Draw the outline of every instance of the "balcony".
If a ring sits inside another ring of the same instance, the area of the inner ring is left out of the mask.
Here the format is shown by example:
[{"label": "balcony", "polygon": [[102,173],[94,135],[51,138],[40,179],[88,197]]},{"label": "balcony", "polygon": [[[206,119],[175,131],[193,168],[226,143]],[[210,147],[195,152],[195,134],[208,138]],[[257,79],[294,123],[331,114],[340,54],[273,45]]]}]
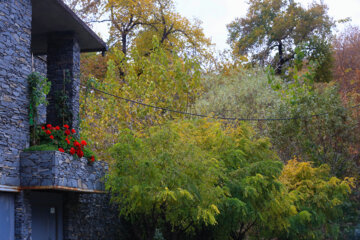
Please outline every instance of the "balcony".
[{"label": "balcony", "polygon": [[108,169],[108,165],[104,162],[99,161],[89,164],[86,158],[77,159],[68,154],[57,151],[31,151],[21,153],[20,159],[20,184],[22,189],[53,190],[60,190],[69,191],[98,193],[105,191],[104,182],[105,173]]}]

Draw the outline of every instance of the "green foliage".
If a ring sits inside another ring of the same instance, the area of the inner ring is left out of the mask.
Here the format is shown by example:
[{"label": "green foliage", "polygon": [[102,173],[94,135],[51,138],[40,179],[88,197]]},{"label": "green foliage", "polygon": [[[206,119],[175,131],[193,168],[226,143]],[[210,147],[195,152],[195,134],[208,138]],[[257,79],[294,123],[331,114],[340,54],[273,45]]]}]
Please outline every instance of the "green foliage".
[{"label": "green foliage", "polygon": [[348,197],[351,192],[351,188],[354,187],[354,179],[348,178],[341,180],[335,177],[331,177],[329,165],[322,165],[317,168],[312,167],[309,162],[299,162],[295,159],[288,162],[284,169],[280,178],[285,185],[289,192],[289,195],[297,209],[298,213],[290,218],[291,225],[289,229],[281,239],[336,239],[339,232],[339,224],[342,219],[342,204],[347,201]]},{"label": "green foliage", "polygon": [[276,90],[282,82],[280,78],[276,77],[272,77],[272,85],[269,84],[268,75],[265,70],[259,68],[249,69],[243,69],[235,69],[226,74],[210,74],[206,75],[202,82],[204,90],[204,92],[197,100],[194,105],[195,112],[203,114],[224,117],[253,118],[264,118],[270,116],[273,111],[277,108],[281,101]]},{"label": "green foliage", "polygon": [[[291,81],[284,82],[272,74],[267,74],[261,70],[251,70],[245,69],[235,70],[229,74],[208,75],[204,83],[204,92],[194,105],[197,112],[204,114],[226,117],[247,118],[268,118],[272,119],[285,118],[290,120],[278,121],[268,121],[252,122],[258,134],[269,137],[274,148],[282,160],[286,161],[296,155],[307,161],[311,161],[319,165],[325,163],[329,164],[333,173],[339,176],[350,176],[357,175],[356,164],[360,155],[354,150],[358,141],[358,136],[354,130],[357,126],[352,116],[351,111],[344,107],[336,87],[333,83],[321,84],[314,83],[316,74],[313,68],[303,74],[294,71]],[[315,114],[321,114],[316,117],[307,117]]]},{"label": "green foliage", "polygon": [[[282,102],[279,106],[278,110],[273,112],[274,116],[281,117],[306,117],[301,119],[296,119],[280,122],[268,122],[269,135],[273,144],[281,158],[285,160],[290,159],[293,155],[298,156],[307,161],[311,161],[319,165],[326,163],[330,166],[333,173],[339,176],[347,176],[357,174],[356,160],[360,157],[357,153],[352,150],[358,140],[358,136],[353,132],[357,125],[351,115],[350,110],[346,109],[343,105],[336,87],[331,84],[315,88],[304,82],[295,82],[280,90]],[[321,114],[315,117],[308,117],[306,116]]]},{"label": "green foliage", "polygon": [[58,150],[58,146],[48,143],[49,144],[43,144],[30,146],[29,148],[23,150],[26,151],[56,151]]},{"label": "green foliage", "polygon": [[216,225],[216,217],[219,213],[218,207],[227,192],[220,184],[222,173],[222,163],[218,157],[218,149],[226,147],[229,140],[218,124],[205,121],[184,121],[182,122],[170,122],[160,127],[153,127],[136,137],[130,130],[122,131],[119,141],[111,150],[114,161],[107,182],[107,189],[111,191],[113,201],[119,204],[120,214],[130,220],[138,233],[137,239],[152,239],[156,228],[160,228],[166,240],[173,234],[181,235],[193,232],[198,225]]},{"label": "green foliage", "polygon": [[235,127],[207,120],[171,121],[159,127],[153,127],[141,133],[136,134],[129,130],[122,130],[119,141],[111,150],[114,161],[107,179],[107,189],[111,191],[112,201],[118,204],[120,215],[130,221],[132,230],[135,234],[132,239],[151,239],[155,238],[174,239],[225,239],[272,238],[277,237],[281,239],[319,239],[338,233],[338,223],[342,216],[341,208],[350,193],[354,180],[348,177],[342,180],[331,176],[329,167],[325,165],[315,169],[308,162],[300,163],[292,159],[283,170],[283,164],[278,159],[267,139],[254,139],[252,131],[244,125]]},{"label": "green foliage", "polygon": [[50,90],[51,82],[50,82],[40,74],[36,72],[33,72],[28,76],[27,81],[28,79],[29,95],[30,100],[29,113],[29,122],[31,126],[36,126],[38,114],[37,112],[37,108],[42,104],[47,104],[46,96],[49,92]]},{"label": "green foliage", "polygon": [[51,82],[49,81],[40,74],[36,72],[32,72],[27,78],[29,91],[29,124],[33,127],[32,136],[31,135],[32,140],[32,144],[36,144],[37,140],[36,129],[38,117],[38,107],[42,104],[47,105],[46,95],[50,92]]},{"label": "green foliage", "polygon": [[283,165],[278,159],[276,155],[270,149],[270,144],[266,139],[252,140],[250,135],[245,132],[232,135],[235,142],[224,151],[220,151],[220,157],[225,165],[225,185],[229,190],[229,196],[222,203],[220,207],[220,214],[217,219],[218,223],[211,231],[215,239],[244,239],[249,236],[257,229],[261,236],[265,236],[271,230],[285,230],[289,225],[287,217],[294,214],[290,199],[286,195],[286,191],[278,179],[281,173]]}]

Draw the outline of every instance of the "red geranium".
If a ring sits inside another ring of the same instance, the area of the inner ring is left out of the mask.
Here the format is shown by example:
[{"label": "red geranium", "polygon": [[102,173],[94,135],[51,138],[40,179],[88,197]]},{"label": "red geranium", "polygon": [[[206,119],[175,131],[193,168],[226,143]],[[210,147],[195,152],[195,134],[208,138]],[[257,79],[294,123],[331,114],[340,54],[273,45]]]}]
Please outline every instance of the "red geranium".
[{"label": "red geranium", "polygon": [[56,130],[60,130],[60,127],[58,126],[55,127]]},{"label": "red geranium", "polygon": [[65,123],[64,128],[68,129],[69,127],[70,126],[66,124]]},{"label": "red geranium", "polygon": [[47,128],[51,128],[53,126],[51,124],[47,124],[46,126]]},{"label": "red geranium", "polygon": [[50,130],[46,130],[46,134],[50,135],[51,133],[51,131]]},{"label": "red geranium", "polygon": [[66,129],[65,132],[66,135],[70,135],[70,130],[68,129]]},{"label": "red geranium", "polygon": [[82,140],[81,143],[82,146],[86,146],[87,144],[85,140]]},{"label": "red geranium", "polygon": [[70,152],[70,154],[74,155],[75,153],[75,149],[72,147],[69,152]]},{"label": "red geranium", "polygon": [[91,156],[90,159],[91,162],[94,162],[95,161],[95,157],[93,156]]},{"label": "red geranium", "polygon": [[71,133],[74,134],[76,133],[75,129],[71,129]]},{"label": "red geranium", "polygon": [[59,148],[58,151],[63,152],[65,152],[63,148]]},{"label": "red geranium", "polygon": [[78,152],[77,150],[77,154],[79,158],[83,157],[84,155],[83,151],[79,150]]},{"label": "red geranium", "polygon": [[81,147],[80,143],[78,141],[74,141],[74,143],[73,143],[75,147]]},{"label": "red geranium", "polygon": [[45,126],[40,127],[43,129],[41,130],[45,130]]},{"label": "red geranium", "polygon": [[54,136],[52,135],[51,134],[50,139],[54,139]]}]

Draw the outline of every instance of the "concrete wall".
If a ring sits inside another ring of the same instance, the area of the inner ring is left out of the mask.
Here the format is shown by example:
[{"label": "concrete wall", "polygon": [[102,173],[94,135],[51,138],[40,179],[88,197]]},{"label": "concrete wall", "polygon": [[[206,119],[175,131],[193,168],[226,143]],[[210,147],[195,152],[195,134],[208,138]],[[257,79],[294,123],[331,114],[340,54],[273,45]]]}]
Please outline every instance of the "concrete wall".
[{"label": "concrete wall", "polygon": [[19,163],[20,151],[29,146],[28,100],[27,77],[31,71],[31,54],[30,50],[31,38],[31,16],[32,18],[31,0],[2,0],[0,3],[0,95],[0,185],[7,185],[16,186],[20,184],[19,173]]}]

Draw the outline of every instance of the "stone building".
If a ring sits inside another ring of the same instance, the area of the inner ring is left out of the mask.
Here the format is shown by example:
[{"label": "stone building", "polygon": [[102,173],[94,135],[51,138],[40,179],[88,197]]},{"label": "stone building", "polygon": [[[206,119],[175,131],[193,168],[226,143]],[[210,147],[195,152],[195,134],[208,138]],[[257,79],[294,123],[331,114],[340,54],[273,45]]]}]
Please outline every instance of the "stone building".
[{"label": "stone building", "polygon": [[28,114],[29,100],[27,77],[32,71],[37,70],[45,74],[52,84],[48,98],[50,104],[41,112],[47,123],[58,124],[60,120],[55,108],[56,101],[54,95],[57,89],[64,87],[63,74],[65,70],[71,80],[65,85],[71,104],[71,126],[78,129],[79,98],[80,82],[80,52],[106,52],[106,44],[60,0],[0,0],[0,236],[0,240],[25,239],[41,240],[70,239],[116,239],[117,235],[114,225],[118,222],[116,214],[108,203],[108,195],[104,194],[103,178],[107,167],[105,163],[99,162],[89,166],[86,159],[76,160],[67,154],[55,151],[33,152],[22,152],[30,145],[30,130]]}]

